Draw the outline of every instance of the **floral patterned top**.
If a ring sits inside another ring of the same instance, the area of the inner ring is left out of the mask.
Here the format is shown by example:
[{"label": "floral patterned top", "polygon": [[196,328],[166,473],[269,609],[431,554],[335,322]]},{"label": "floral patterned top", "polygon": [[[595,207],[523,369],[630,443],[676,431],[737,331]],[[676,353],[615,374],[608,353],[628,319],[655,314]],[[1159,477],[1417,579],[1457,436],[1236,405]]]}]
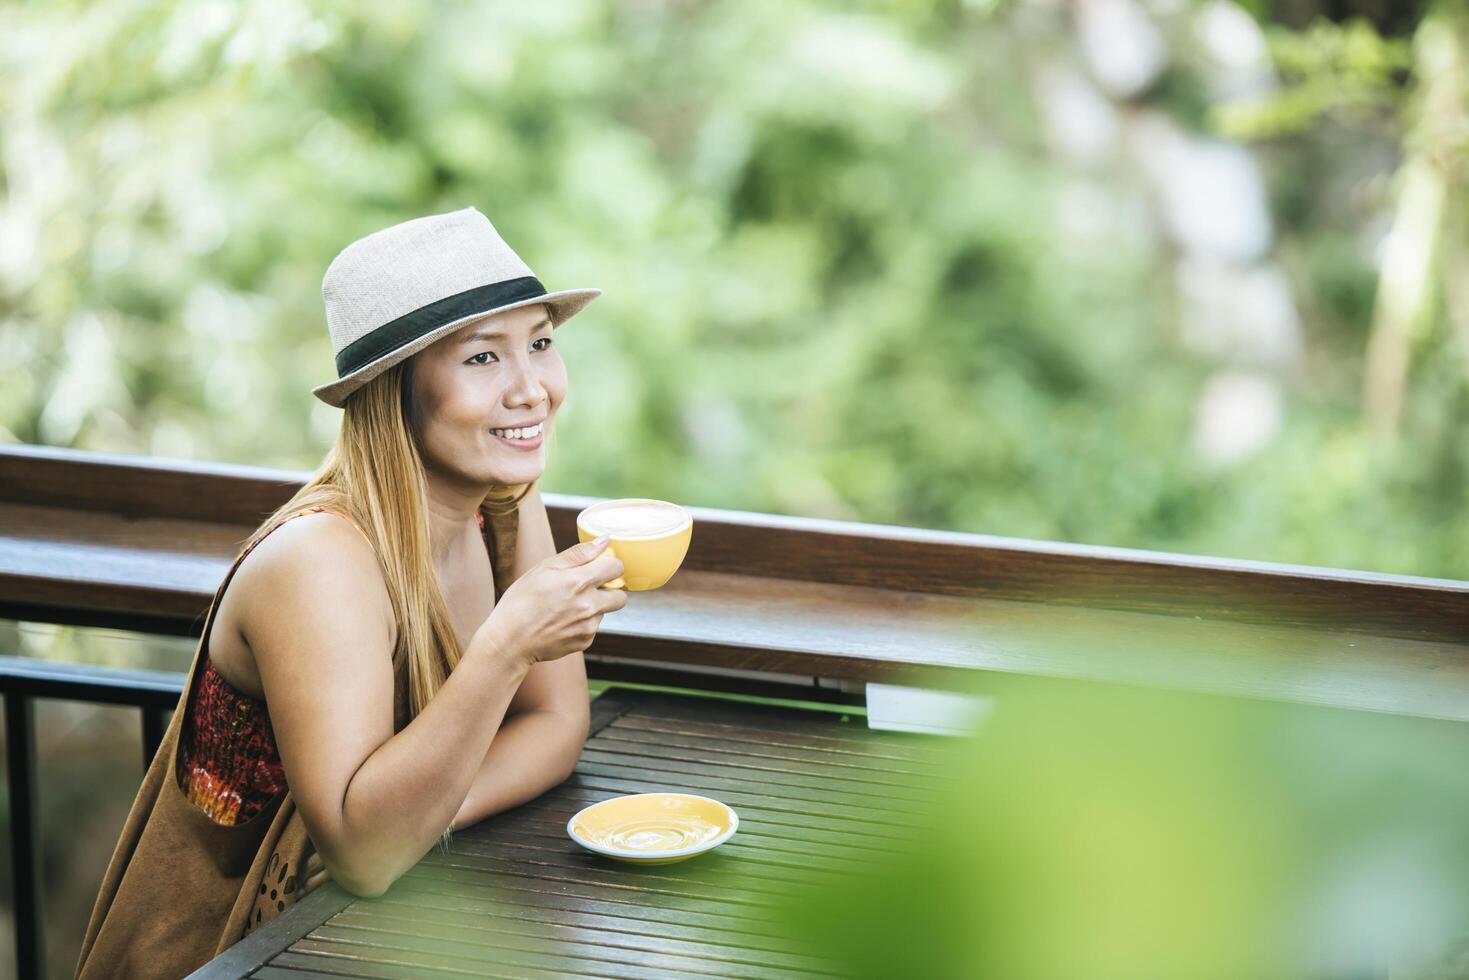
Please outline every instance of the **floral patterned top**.
[{"label": "floral patterned top", "polygon": [[[205,651],[201,675],[189,711],[180,748],[180,783],[188,799],[218,824],[231,826],[244,823],[261,812],[276,796],[288,788],[275,741],[266,702],[238,690],[219,673]],[[303,510],[280,521],[326,509],[319,506]],[[476,512],[482,533],[485,527],[483,511]]]},{"label": "floral patterned top", "polygon": [[186,797],[219,825],[236,825],[250,820],[287,787],[265,702],[241,693],[221,676],[207,655],[193,702],[191,736],[181,745],[181,767]]}]

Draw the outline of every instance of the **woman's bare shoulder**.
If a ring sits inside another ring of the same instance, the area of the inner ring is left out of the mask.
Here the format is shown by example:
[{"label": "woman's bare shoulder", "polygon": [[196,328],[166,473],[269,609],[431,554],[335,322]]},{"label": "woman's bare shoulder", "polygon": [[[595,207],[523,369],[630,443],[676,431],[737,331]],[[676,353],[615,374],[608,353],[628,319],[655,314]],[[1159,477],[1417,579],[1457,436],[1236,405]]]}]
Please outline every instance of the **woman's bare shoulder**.
[{"label": "woman's bare shoulder", "polygon": [[332,629],[356,622],[348,631],[360,640],[363,627],[389,649],[395,639],[395,616],[374,548],[348,518],[334,513],[322,511],[298,515],[275,528],[251,550],[237,570],[229,591],[240,588],[238,627],[247,640],[268,630],[273,633],[308,633],[318,629]]}]

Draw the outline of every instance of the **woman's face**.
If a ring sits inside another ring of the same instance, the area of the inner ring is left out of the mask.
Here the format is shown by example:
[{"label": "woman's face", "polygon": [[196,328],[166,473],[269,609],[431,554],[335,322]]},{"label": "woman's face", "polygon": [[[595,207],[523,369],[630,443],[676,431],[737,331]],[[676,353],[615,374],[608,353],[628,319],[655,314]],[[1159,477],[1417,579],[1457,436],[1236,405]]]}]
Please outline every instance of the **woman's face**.
[{"label": "woman's face", "polygon": [[[470,323],[415,355],[411,381],[418,409],[420,447],[427,465],[437,473],[461,477],[466,483],[515,485],[533,482],[543,474],[545,438],[568,389],[565,365],[552,340],[553,330],[545,305],[539,304],[493,314]],[[530,426],[540,422],[540,435],[526,441],[512,441],[491,431]]]}]

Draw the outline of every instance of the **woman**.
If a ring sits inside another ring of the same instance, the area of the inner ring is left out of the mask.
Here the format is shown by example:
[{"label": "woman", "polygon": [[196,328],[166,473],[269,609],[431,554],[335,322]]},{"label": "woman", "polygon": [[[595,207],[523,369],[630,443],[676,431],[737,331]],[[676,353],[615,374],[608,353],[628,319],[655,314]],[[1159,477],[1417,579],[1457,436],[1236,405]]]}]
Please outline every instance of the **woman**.
[{"label": "woman", "polygon": [[181,700],[138,794],[102,884],[79,958],[78,977],[183,976],[277,914],[328,877],[358,895],[379,895],[448,832],[534,798],[565,779],[576,764],[589,724],[583,656],[604,615],[626,605],[625,592],[601,588],[624,570],[600,538],[557,554],[536,482],[544,469],[544,444],[567,389],[566,369],[552,342],[553,329],[599,295],[595,288],[548,293],[479,211],[468,208],[394,225],[349,245],[327,269],[322,286],[339,379],[313,391],[345,412],[336,444],[314,477],[249,538],[216,592]]}]

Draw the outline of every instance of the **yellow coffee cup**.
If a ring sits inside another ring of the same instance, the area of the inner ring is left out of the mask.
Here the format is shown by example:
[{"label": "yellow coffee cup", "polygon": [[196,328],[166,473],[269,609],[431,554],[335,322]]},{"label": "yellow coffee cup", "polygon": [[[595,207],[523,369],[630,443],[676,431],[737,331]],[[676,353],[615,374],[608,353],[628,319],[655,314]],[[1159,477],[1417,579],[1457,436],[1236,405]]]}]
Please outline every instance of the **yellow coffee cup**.
[{"label": "yellow coffee cup", "polygon": [[600,502],[584,509],[576,516],[579,542],[591,541],[604,534],[609,535],[608,549],[623,562],[623,575],[606,583],[601,588],[621,588],[631,591],[644,591],[658,588],[666,583],[681,565],[691,542],[692,514],[677,504],[651,498],[618,498]]}]

